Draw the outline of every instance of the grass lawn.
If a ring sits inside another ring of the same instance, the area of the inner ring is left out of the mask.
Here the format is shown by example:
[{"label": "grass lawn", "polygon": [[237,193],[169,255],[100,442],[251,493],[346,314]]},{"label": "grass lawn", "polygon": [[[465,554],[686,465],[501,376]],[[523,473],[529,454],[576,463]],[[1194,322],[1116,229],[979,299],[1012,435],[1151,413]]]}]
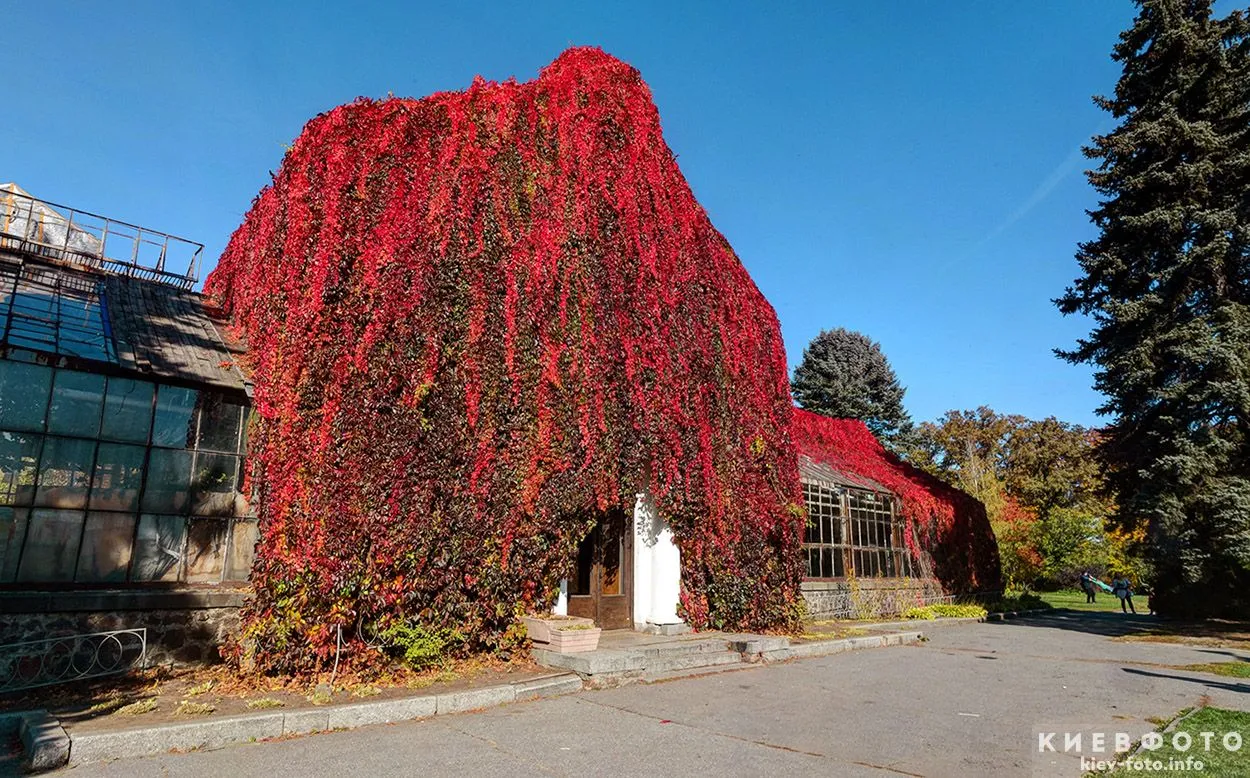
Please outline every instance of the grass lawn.
[{"label": "grass lawn", "polygon": [[[1196,769],[1175,772],[1198,775],[1208,778],[1240,778],[1250,773],[1250,713],[1210,707],[1200,709],[1180,722],[1173,731],[1162,734],[1162,746],[1154,750],[1143,750],[1135,759],[1152,762],[1160,762],[1166,767],[1172,759],[1178,764],[1184,764],[1187,759],[1200,760],[1203,764],[1200,772]],[[1227,751],[1222,742],[1225,733],[1239,732],[1244,742],[1239,751]],[[1185,752],[1173,747],[1173,735],[1186,732],[1191,737],[1191,744]],[[1113,773],[1117,775],[1141,772],[1129,766],[1122,766]],[[1208,751],[1201,733],[1213,733]]]},{"label": "grass lawn", "polygon": [[[1039,592],[1038,596],[1053,607],[1093,612],[1120,612],[1120,600],[1111,593],[1099,591],[1096,596],[1096,602],[1092,604],[1087,604],[1085,594],[1078,590],[1062,590],[1053,592]],[[1144,598],[1134,598],[1134,604],[1139,613],[1146,613],[1145,602]]]},{"label": "grass lawn", "polygon": [[1195,672],[1207,673],[1235,678],[1250,678],[1250,661],[1228,661],[1221,662],[1197,664],[1182,666],[1179,669]]}]

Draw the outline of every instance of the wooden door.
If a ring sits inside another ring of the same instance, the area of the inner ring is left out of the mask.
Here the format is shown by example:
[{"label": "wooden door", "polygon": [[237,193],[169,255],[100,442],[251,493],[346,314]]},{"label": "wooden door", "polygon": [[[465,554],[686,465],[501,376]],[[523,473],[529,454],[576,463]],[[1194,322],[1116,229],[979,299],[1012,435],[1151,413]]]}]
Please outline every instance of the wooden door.
[{"label": "wooden door", "polygon": [[569,580],[568,609],[569,614],[593,619],[597,625],[605,629],[632,628],[632,535],[624,512],[617,510],[604,514],[580,544],[573,579]]}]

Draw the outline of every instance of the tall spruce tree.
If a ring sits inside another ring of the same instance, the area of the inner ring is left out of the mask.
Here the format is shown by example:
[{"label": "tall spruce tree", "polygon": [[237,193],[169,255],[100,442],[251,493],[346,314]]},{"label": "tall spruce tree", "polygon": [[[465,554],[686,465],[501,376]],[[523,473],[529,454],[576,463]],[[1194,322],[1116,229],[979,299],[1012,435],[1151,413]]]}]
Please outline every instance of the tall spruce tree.
[{"label": "tall spruce tree", "polygon": [[1138,15],[1111,55],[1124,69],[1113,96],[1094,99],[1119,122],[1113,132],[1095,137],[1084,153],[1100,163],[1088,178],[1101,197],[1091,216],[1100,236],[1080,246],[1076,256],[1084,273],[1057,303],[1064,314],[1080,312],[1094,317],[1092,333],[1061,357],[1095,365],[1096,386],[1108,397],[1100,411],[1113,417],[1102,450],[1110,483],[1117,495],[1118,517],[1126,526],[1146,525],[1152,555],[1156,603],[1161,612],[1184,615],[1250,611],[1250,71],[1250,18],[1243,10],[1213,19],[1210,0],[1138,0]]},{"label": "tall spruce tree", "polygon": [[912,421],[903,406],[904,389],[878,344],[863,334],[841,328],[822,330],[805,348],[800,365],[796,368],[792,383],[792,394],[802,408],[828,416],[861,419],[886,446],[899,450],[913,430]]}]

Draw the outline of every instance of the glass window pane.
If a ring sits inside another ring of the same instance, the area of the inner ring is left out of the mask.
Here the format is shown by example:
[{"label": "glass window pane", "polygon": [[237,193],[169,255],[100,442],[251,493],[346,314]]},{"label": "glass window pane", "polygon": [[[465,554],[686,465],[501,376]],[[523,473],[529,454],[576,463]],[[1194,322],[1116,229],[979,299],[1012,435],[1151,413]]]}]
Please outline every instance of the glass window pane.
[{"label": "glass window pane", "polygon": [[42,431],[52,379],[53,371],[46,366],[0,360],[0,428],[15,430]]},{"label": "glass window pane", "polygon": [[71,581],[74,574],[83,524],[83,512],[74,510],[33,509],[31,514],[17,580],[23,582]]},{"label": "glass window pane", "polygon": [[155,385],[147,382],[121,378],[109,378],[108,383],[104,411],[101,438],[138,443],[147,443],[151,424],[153,395],[155,391]]},{"label": "glass window pane", "polygon": [[234,453],[239,450],[239,429],[244,406],[227,401],[215,393],[203,392],[201,396],[201,412],[197,448]]},{"label": "glass window pane", "polygon": [[36,504],[56,508],[85,508],[96,442],[92,440],[50,437],[45,439],[40,465],[39,482],[35,497]]},{"label": "glass window pane", "polygon": [[258,538],[258,526],[256,520],[235,520],[232,524],[228,556],[229,561],[225,579],[231,581],[246,581],[250,576],[255,558],[255,550]]},{"label": "glass window pane", "polygon": [[105,513],[92,512],[87,515],[75,580],[81,582],[124,582],[130,565],[136,518],[133,514]]},{"label": "glass window pane", "polygon": [[186,582],[191,583],[216,583],[221,581],[224,568],[228,522],[220,519],[191,519],[189,527],[187,545],[187,563]]},{"label": "glass window pane", "polygon": [[55,375],[49,412],[48,432],[95,438],[99,433],[105,378],[101,375],[67,370],[58,370]]},{"label": "glass window pane", "polygon": [[239,457],[234,455],[205,453],[197,453],[193,485],[192,513],[201,516],[226,516],[243,515],[246,511],[238,490],[238,473]]},{"label": "glass window pane", "polygon": [[144,446],[138,446],[101,442],[97,452],[89,507],[94,510],[134,511],[138,509],[139,496],[143,481],[143,469],[146,450]]},{"label": "glass window pane", "polygon": [[17,566],[26,529],[28,513],[28,509],[18,508],[0,507],[0,582],[5,583],[11,582],[16,578]]},{"label": "glass window pane", "polygon": [[195,390],[166,386],[159,386],[152,437],[153,445],[192,449],[195,437],[195,410],[198,394]]},{"label": "glass window pane", "polygon": [[0,504],[29,505],[34,501],[36,475],[40,446],[43,440],[43,435],[11,432],[0,432]]},{"label": "glass window pane", "polygon": [[189,451],[170,449],[150,449],[147,478],[142,499],[142,509],[146,512],[175,513],[185,513],[190,503],[190,489],[192,460],[193,454]]},{"label": "glass window pane", "polygon": [[186,537],[186,519],[179,516],[161,516],[144,514],[140,518],[134,546],[131,576],[131,581],[178,581],[181,574]]}]

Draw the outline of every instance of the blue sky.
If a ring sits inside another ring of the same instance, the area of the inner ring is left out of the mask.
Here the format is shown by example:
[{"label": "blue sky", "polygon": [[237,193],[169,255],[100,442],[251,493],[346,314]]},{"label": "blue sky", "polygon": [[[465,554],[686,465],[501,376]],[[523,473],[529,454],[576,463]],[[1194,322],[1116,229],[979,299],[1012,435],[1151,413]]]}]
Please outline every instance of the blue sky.
[{"label": "blue sky", "polygon": [[1058,361],[1050,349],[1069,345],[1088,329],[1088,321],[1061,317],[1051,302],[1076,275],[1075,245],[1094,234],[1083,211],[1094,204],[1079,149],[1091,134],[1111,127],[1089,96],[1113,89],[1118,72],[1108,53],[1135,10],[1127,0],[1019,2],[838,2],[801,4],[709,3],[552,3],[470,4],[282,2],[6,3],[0,13],[6,28],[5,120],[0,123],[0,181],[14,180],[38,196],[200,240],[212,263],[289,143],[311,116],[358,96],[415,95],[466,87],[474,77],[528,79],[569,45],[597,45],[639,68],[655,94],[666,136],[697,196],[778,311],[791,365],[818,330],[842,325],[879,340],[907,389],[907,406],[918,421],[985,403],[1003,412],[1097,424],[1090,370]]}]

